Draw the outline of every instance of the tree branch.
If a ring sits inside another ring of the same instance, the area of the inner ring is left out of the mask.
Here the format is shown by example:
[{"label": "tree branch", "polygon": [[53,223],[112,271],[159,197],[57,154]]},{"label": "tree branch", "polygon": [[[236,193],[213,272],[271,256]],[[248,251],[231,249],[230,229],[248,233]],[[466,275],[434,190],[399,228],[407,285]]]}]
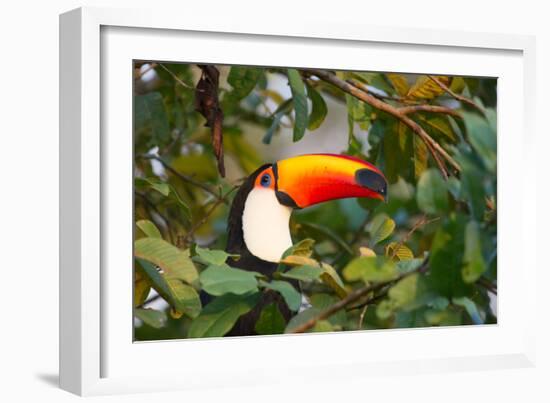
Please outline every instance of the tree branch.
[{"label": "tree branch", "polygon": [[422,112],[439,113],[446,114],[457,117],[462,117],[460,113],[453,109],[447,107],[436,105],[421,104],[415,105],[406,106],[398,108],[398,111],[405,115],[418,112]]},{"label": "tree branch", "polygon": [[[412,274],[425,271],[427,267],[427,258],[420,267],[413,271],[399,275],[398,277],[390,281],[380,283],[363,287],[351,292],[348,296],[329,307],[316,316],[305,322],[301,325],[293,329],[291,333],[303,333],[314,327],[317,322],[328,318],[348,305],[356,301],[372,292],[375,292],[385,287],[389,284],[395,283]],[[365,303],[370,303],[370,301],[366,301]],[[372,298],[379,298],[377,296]]]},{"label": "tree branch", "polygon": [[477,281],[476,283],[487,290],[495,295],[497,295],[497,287],[488,279],[484,277],[480,277]]},{"label": "tree branch", "polygon": [[454,92],[447,86],[435,77],[430,75],[427,76],[433,81],[442,89],[452,97],[459,101],[467,104],[471,106],[477,110],[483,115],[485,116],[485,111],[478,105],[470,99]]},{"label": "tree branch", "polygon": [[305,71],[316,76],[320,79],[333,85],[341,90],[374,107],[395,117],[408,127],[423,140],[438,166],[444,178],[448,178],[448,172],[442,159],[445,159],[458,173],[461,169],[457,162],[434,140],[428,135],[422,127],[397,108],[371,95],[363,85],[352,80],[346,81],[339,78],[334,74],[323,70],[311,69],[306,69]]}]

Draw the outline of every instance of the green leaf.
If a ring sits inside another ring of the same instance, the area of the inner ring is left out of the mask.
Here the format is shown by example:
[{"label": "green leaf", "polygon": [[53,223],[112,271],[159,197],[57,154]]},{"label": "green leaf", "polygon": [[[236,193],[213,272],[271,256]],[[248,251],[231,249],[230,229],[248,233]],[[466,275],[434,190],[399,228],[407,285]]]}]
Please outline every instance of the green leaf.
[{"label": "green leaf", "polygon": [[390,317],[396,310],[401,309],[410,310],[415,308],[419,305],[418,300],[423,294],[425,288],[420,286],[421,284],[418,273],[414,273],[403,278],[388,290],[388,298],[379,303],[376,310],[376,314],[380,319],[384,320]]},{"label": "green leaf", "polygon": [[400,96],[405,96],[407,93],[409,89],[409,84],[405,76],[401,74],[389,73],[386,75],[392,84],[394,88]]},{"label": "green leaf", "polygon": [[425,311],[424,316],[427,323],[431,326],[454,326],[462,324],[461,317],[460,319],[461,313],[455,310],[452,310],[450,307],[443,310],[431,309]]},{"label": "green leaf", "polygon": [[420,178],[425,171],[428,167],[428,149],[426,144],[419,136],[415,135],[412,138],[413,143],[413,147],[414,171],[414,175],[416,179]]},{"label": "green leaf", "polygon": [[167,317],[165,312],[151,309],[134,309],[134,315],[141,320],[146,324],[154,328],[161,328],[165,326],[167,322]]},{"label": "green leaf", "polygon": [[168,276],[167,273],[159,273],[153,264],[141,259],[136,259],[145,274],[150,281],[152,286],[175,310],[192,318],[196,317],[201,312],[201,304],[199,296],[195,289],[187,284],[183,283],[181,279]]},{"label": "green leaf", "polygon": [[416,297],[417,293],[419,276],[415,273],[408,276],[402,279],[394,286],[389,290],[388,294],[389,298],[393,301],[395,307],[402,307],[414,301]]},{"label": "green leaf", "polygon": [[159,92],[152,92],[147,94],[134,96],[134,123],[136,131],[143,131],[151,136],[148,144],[158,146],[167,143],[170,139],[170,131],[169,122],[162,96]]},{"label": "green leaf", "polygon": [[205,263],[220,266],[224,264],[228,257],[239,258],[239,255],[234,254],[230,254],[222,250],[213,250],[206,248],[202,248],[196,245],[195,250],[196,253]]},{"label": "green leaf", "polygon": [[447,211],[449,206],[448,200],[447,187],[445,181],[439,172],[434,169],[431,169],[424,172],[420,178],[417,189],[417,204],[422,211],[428,214],[432,214],[443,213]]},{"label": "green leaf", "polygon": [[327,106],[323,98],[314,88],[307,84],[307,93],[310,100],[312,104],[312,108],[308,123],[308,130],[313,131],[320,127],[323,122],[324,121],[328,111]]},{"label": "green leaf", "polygon": [[266,132],[262,140],[263,144],[270,144],[273,136],[279,127],[281,122],[282,118],[292,110],[293,100],[291,97],[280,104],[274,113],[272,122],[270,126]]},{"label": "green leaf", "polygon": [[194,318],[198,316],[202,308],[202,306],[199,295],[194,288],[177,279],[168,279],[167,281],[170,288],[171,292],[175,299],[175,303],[173,305],[175,310],[192,318]]},{"label": "green leaf", "polygon": [[[310,320],[311,319],[317,317],[321,312],[321,310],[317,308],[313,307],[307,309],[303,311],[291,318],[287,325],[285,329],[285,333],[293,333],[294,330]],[[311,328],[308,332],[312,332]]]},{"label": "green leaf", "polygon": [[172,201],[178,204],[185,217],[189,218],[191,215],[189,208],[180,196],[174,187],[170,184],[162,181],[156,178],[142,178],[136,177],[134,182],[136,189],[143,189],[148,187],[158,192]]},{"label": "green leaf", "polygon": [[286,302],[291,311],[297,311],[301,304],[301,294],[289,283],[285,281],[274,280],[269,283],[260,280],[260,284],[262,287],[270,289],[278,292],[282,295]]},{"label": "green leaf", "polygon": [[368,231],[371,236],[371,245],[373,246],[379,243],[389,237],[393,232],[395,228],[395,222],[384,214],[380,214],[375,217],[371,222],[368,228]]},{"label": "green leaf", "polygon": [[385,167],[384,172],[389,183],[396,183],[400,177],[411,182],[415,172],[415,147],[418,148],[419,157],[422,158],[421,149],[422,146],[417,141],[416,136],[406,125],[399,121],[395,123],[385,122],[385,129],[382,142]]},{"label": "green leaf", "polygon": [[462,269],[462,277],[466,283],[472,283],[478,280],[481,275],[486,271],[487,267],[482,254],[482,248],[480,236],[480,230],[476,221],[471,221],[466,225],[465,232],[465,246],[463,258],[464,265]]},{"label": "green leaf", "polygon": [[456,77],[452,77],[452,79],[450,87],[448,88],[455,93],[461,94],[465,87],[466,83],[463,77],[455,76]]},{"label": "green leaf", "polygon": [[287,278],[299,280],[304,281],[310,281],[317,280],[324,271],[322,268],[309,265],[305,265],[303,266],[295,267],[286,272],[281,273],[282,276]]},{"label": "green leaf", "polygon": [[295,114],[295,121],[293,133],[293,141],[295,142],[300,140],[304,136],[306,128],[308,124],[308,111],[307,98],[304,84],[298,70],[289,68],[287,71],[289,82],[293,99],[293,103]]},{"label": "green leaf", "polygon": [[193,320],[189,328],[188,335],[189,338],[211,337],[221,337],[230,331],[240,317],[252,310],[259,300],[261,294],[255,293],[244,295],[226,294],[215,299],[207,305],[204,308],[199,316]]},{"label": "green leaf", "polygon": [[232,66],[227,79],[228,83],[234,88],[230,94],[232,99],[237,101],[242,99],[245,97],[253,90],[262,74],[262,69],[252,67]]},{"label": "green leaf", "polygon": [[135,177],[135,184],[136,188],[141,189],[148,187],[158,192],[164,196],[168,196],[170,192],[170,186],[166,183],[159,180],[155,178],[143,178]]},{"label": "green leaf", "polygon": [[[409,89],[407,93],[407,97],[411,98],[424,99],[432,99],[444,93],[444,90],[430,78],[426,74],[418,77],[414,85]],[[442,83],[446,85],[450,85],[451,78],[446,76],[435,76],[435,78]]]},{"label": "green leaf", "polygon": [[447,308],[449,304],[449,300],[448,299],[444,297],[440,296],[436,297],[428,303],[428,307],[429,306],[435,309],[442,310]]},{"label": "green leaf", "polygon": [[449,140],[452,142],[456,142],[457,139],[448,117],[439,116],[427,117],[419,113],[418,118],[423,124],[423,126],[428,133],[433,136],[439,134],[443,134],[447,140]]},{"label": "green leaf", "polygon": [[461,297],[459,298],[453,298],[452,300],[453,304],[458,305],[464,307],[467,313],[468,313],[474,324],[478,325],[483,323],[483,321],[476,305],[472,300],[466,297]]},{"label": "green leaf", "polygon": [[457,160],[462,168],[460,184],[460,197],[461,197],[468,201],[469,206],[472,216],[481,221],[483,218],[486,208],[485,200],[486,194],[484,185],[485,179],[482,174],[484,170],[481,164],[474,155],[466,155],[462,154],[458,156]]},{"label": "green leaf", "polygon": [[369,128],[372,111],[372,107],[368,104],[362,101],[351,95],[346,94],[346,102],[348,110],[348,115],[352,122],[357,122],[362,130],[366,130]]},{"label": "green leaf", "polygon": [[430,269],[427,276],[430,288],[442,296],[449,298],[467,295],[471,292],[473,287],[464,282],[462,274],[464,248],[465,224],[465,219],[461,214],[447,218],[438,228],[433,239],[430,251],[429,266]]},{"label": "green leaf", "polygon": [[203,290],[212,295],[218,296],[229,293],[240,295],[249,293],[258,289],[258,282],[256,277],[257,273],[230,267],[225,265],[211,265],[200,274],[200,280]]},{"label": "green leaf", "polygon": [[134,307],[139,306],[144,303],[151,290],[151,284],[147,277],[139,265],[135,264],[134,267]]},{"label": "green leaf", "polygon": [[279,262],[292,267],[303,266],[309,266],[320,267],[318,262],[316,260],[309,257],[297,255],[291,255],[283,257]]},{"label": "green leaf", "polygon": [[[320,311],[323,311],[329,308],[333,305],[340,301],[338,298],[332,295],[324,293],[317,294],[313,294],[309,299],[312,306]],[[346,310],[340,310],[335,313],[326,319],[333,325],[342,328],[346,325],[347,319]]]},{"label": "green leaf", "polygon": [[343,282],[337,272],[332,266],[322,262],[321,268],[325,271],[321,275],[321,280],[327,285],[334,290],[337,295],[341,298],[345,298],[348,294],[347,290],[346,290]]},{"label": "green leaf", "polygon": [[405,260],[409,260],[414,258],[413,252],[404,244],[395,242],[390,242],[386,247],[386,256],[390,258],[396,257],[400,261]]},{"label": "green leaf", "polygon": [[334,331],[334,328],[330,321],[326,320],[320,320],[315,323],[315,324],[311,330],[311,332],[327,332]]},{"label": "green leaf", "polygon": [[198,280],[198,273],[189,255],[189,251],[183,251],[169,243],[161,239],[155,238],[143,238],[135,241],[134,246],[134,252],[135,256],[142,259],[150,262],[160,267],[168,278],[180,279],[191,285],[197,286]]},{"label": "green leaf", "polygon": [[260,335],[264,335],[279,334],[284,333],[286,322],[283,316],[274,302],[264,307],[255,325],[255,329],[256,333]]},{"label": "green leaf", "polygon": [[137,258],[136,257],[136,261],[142,269],[144,274],[151,282],[152,287],[167,301],[175,306],[176,304],[175,299],[173,298],[171,290],[167,282],[163,276],[159,272],[154,265],[147,261]]},{"label": "green leaf", "polygon": [[496,172],[496,163],[497,159],[496,155],[497,149],[497,144],[496,131],[490,122],[485,118],[476,113],[464,112],[463,115],[468,137],[473,147],[482,158],[487,169],[492,173]]},{"label": "green leaf", "polygon": [[311,257],[313,251],[312,250],[315,240],[307,238],[300,241],[289,248],[284,252],[283,257],[286,257],[292,255],[308,257]]},{"label": "green leaf", "polygon": [[136,226],[148,237],[155,238],[162,238],[162,236],[155,224],[148,220],[143,219],[145,220],[140,220],[136,222]]},{"label": "green leaf", "polygon": [[416,258],[412,259],[402,260],[396,263],[397,269],[399,274],[404,274],[415,270],[419,268],[422,264],[424,260],[425,259],[421,259]]},{"label": "green leaf", "polygon": [[397,270],[394,262],[382,256],[377,256],[375,257],[359,257],[352,260],[342,271],[344,278],[349,281],[355,281],[362,280],[365,282],[384,282],[394,280],[397,276]]}]

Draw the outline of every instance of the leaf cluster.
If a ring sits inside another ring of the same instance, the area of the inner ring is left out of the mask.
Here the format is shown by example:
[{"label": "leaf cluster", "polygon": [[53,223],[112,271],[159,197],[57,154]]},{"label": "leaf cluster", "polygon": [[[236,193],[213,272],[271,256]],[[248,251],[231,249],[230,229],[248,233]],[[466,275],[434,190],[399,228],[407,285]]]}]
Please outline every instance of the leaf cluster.
[{"label": "leaf cluster", "polygon": [[[341,79],[358,81],[384,102],[398,108],[420,105],[449,107],[453,114],[418,111],[409,115],[460,165],[460,172],[445,181],[424,143],[401,121],[299,69],[216,66],[220,73],[218,95],[223,117],[223,147],[230,179],[222,179],[217,171],[219,152],[213,147],[206,119],[195,110],[196,86],[201,76],[201,69],[191,64],[164,64],[153,69],[153,80],[136,79],[134,102],[135,241],[134,287],[135,337],[139,340],[224,336],[240,317],[253,309],[267,289],[280,294],[293,313],[288,323],[275,303],[264,306],[254,329],[259,335],[292,332],[313,319],[315,323],[308,332],[495,323],[497,269],[496,240],[497,229],[496,80],[465,77],[435,76],[452,92],[473,101],[479,108],[458,101],[428,76],[391,73],[334,72]],[[276,140],[289,126],[291,141],[298,142],[323,130],[336,103],[344,109],[348,124],[347,149],[342,152],[375,163],[385,174],[390,184],[388,204],[358,198],[329,202],[293,214],[290,232],[298,243],[283,256],[274,278],[230,267],[227,260],[239,258],[224,252],[228,209],[239,178],[249,174],[264,162],[261,147],[277,148]],[[373,286],[377,289],[325,318],[314,320],[356,291]],[[288,84],[288,93],[271,85],[274,77],[283,77]],[[213,297],[206,303],[200,295],[206,293]]]}]

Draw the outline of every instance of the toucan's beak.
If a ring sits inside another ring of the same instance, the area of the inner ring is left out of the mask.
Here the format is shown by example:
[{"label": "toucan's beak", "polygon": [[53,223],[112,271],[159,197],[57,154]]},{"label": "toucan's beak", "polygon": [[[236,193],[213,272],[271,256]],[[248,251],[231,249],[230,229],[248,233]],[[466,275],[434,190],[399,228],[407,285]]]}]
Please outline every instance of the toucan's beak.
[{"label": "toucan's beak", "polygon": [[276,194],[280,203],[291,207],[302,208],[330,200],[354,197],[361,197],[387,200],[387,183],[381,171],[373,165],[358,158],[332,154],[309,154],[281,160],[274,164],[273,169],[276,179]]}]

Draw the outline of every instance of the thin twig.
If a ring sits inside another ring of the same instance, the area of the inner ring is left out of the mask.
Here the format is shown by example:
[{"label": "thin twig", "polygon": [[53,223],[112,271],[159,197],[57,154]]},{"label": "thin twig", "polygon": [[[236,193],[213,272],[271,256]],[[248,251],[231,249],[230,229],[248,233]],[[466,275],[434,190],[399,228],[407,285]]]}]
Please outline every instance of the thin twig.
[{"label": "thin twig", "polygon": [[426,215],[425,215],[417,221],[413,226],[409,232],[404,236],[394,249],[394,251],[391,257],[392,259],[396,256],[397,252],[402,245],[410,239],[410,238],[414,233],[415,232],[422,227],[431,223],[439,220],[441,218],[437,217],[436,217],[430,220],[426,220]]},{"label": "thin twig", "polygon": [[140,305],[136,306],[135,309],[139,309],[143,308],[153,302],[161,298],[162,298],[160,294],[156,294],[156,295],[145,301]]},{"label": "thin twig", "polygon": [[371,305],[377,302],[383,298],[386,297],[388,292],[391,287],[386,287],[386,288],[376,295],[369,297],[366,301],[362,302],[357,305],[346,307],[346,311],[350,311],[360,309],[366,306]]},{"label": "thin twig", "polygon": [[221,204],[225,202],[228,202],[226,198],[234,191],[239,188],[239,186],[235,186],[227,192],[219,199],[214,202],[214,203],[201,219],[201,220],[196,223],[186,234],[184,238],[185,242],[189,241],[193,236],[196,231],[203,225],[205,224],[208,219]]},{"label": "thin twig", "polygon": [[417,269],[400,275],[393,280],[363,287],[352,292],[346,297],[324,310],[318,315],[305,322],[301,325],[293,329],[291,333],[302,333],[314,327],[317,322],[328,318],[348,305],[360,299],[370,293],[375,292],[385,287],[389,284],[393,284],[406,277],[412,274],[424,271],[427,266],[427,260]]},{"label": "thin twig", "polygon": [[438,166],[444,178],[448,178],[448,172],[441,158],[443,158],[458,172],[461,170],[458,164],[436,141],[432,139],[422,127],[406,115],[399,111],[399,109],[371,95],[363,85],[352,80],[346,81],[339,78],[334,74],[323,70],[311,69],[306,70],[320,79],[337,87],[343,91],[372,106],[393,116],[401,121],[423,140]]},{"label": "thin twig", "polygon": [[360,314],[358,322],[358,330],[361,330],[363,325],[364,317],[369,306],[369,304],[365,304],[365,305]]},{"label": "thin twig", "polygon": [[158,63],[160,64],[158,65],[171,75],[174,80],[184,87],[188,89],[195,89],[195,87],[189,85],[184,82],[178,77],[162,63]]},{"label": "thin twig", "polygon": [[228,203],[220,194],[220,193],[206,185],[196,180],[190,176],[183,174],[179,172],[169,164],[162,158],[154,154],[144,154],[137,156],[146,159],[150,159],[158,161],[163,165],[163,167],[173,174],[181,180],[188,183],[200,188],[206,192],[210,194],[217,200],[222,199],[227,205]]},{"label": "thin twig", "polygon": [[453,91],[447,86],[442,82],[435,77],[430,75],[427,76],[433,81],[442,89],[452,97],[459,101],[467,104],[473,107],[485,116],[485,111],[478,105],[475,102],[468,98],[456,93]]}]

